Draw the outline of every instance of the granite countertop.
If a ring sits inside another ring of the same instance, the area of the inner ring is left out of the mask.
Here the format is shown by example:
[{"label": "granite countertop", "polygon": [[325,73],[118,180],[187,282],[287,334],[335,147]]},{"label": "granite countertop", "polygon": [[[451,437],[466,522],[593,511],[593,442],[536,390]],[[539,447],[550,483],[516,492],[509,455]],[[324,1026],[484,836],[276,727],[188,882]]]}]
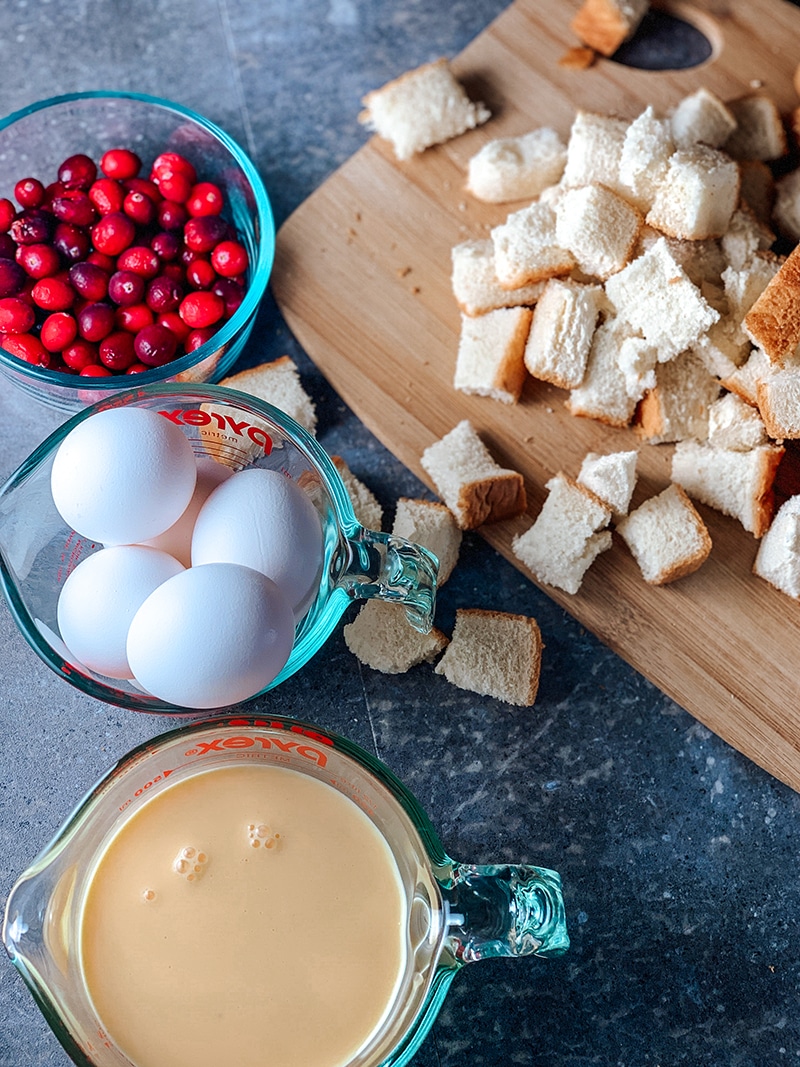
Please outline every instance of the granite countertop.
[{"label": "granite countertop", "polygon": [[[380,757],[418,795],[451,856],[474,863],[526,861],[557,869],[563,878],[571,948],[561,960],[494,960],[468,966],[456,979],[434,1027],[413,1061],[419,1067],[505,1067],[509,1064],[622,1067],[760,1067],[800,1061],[798,932],[800,801],[796,794],[723,743],[597,641],[475,534],[468,534],[457,570],[440,595],[438,624],[448,632],[457,606],[499,608],[536,617],[547,645],[536,706],[522,709],[456,689],[427,665],[394,677],[360,666],[337,631],[317,659],[253,709],[296,715],[346,735]],[[367,139],[355,120],[363,93],[438,55],[455,55],[503,9],[506,0],[242,0],[58,4],[44,2],[4,4],[0,52],[0,114],[40,98],[76,90],[112,88],[165,96],[202,112],[228,131],[251,154],[270,192],[278,224]],[[73,691],[44,667],[22,639],[5,604],[0,607],[0,906],[12,885],[94,781],[130,748],[173,724],[166,718],[126,712]],[[292,337],[268,296],[240,367],[290,354],[319,412],[319,438],[377,495],[389,520],[397,497],[431,494],[380,445],[334,393]],[[9,960],[0,957],[0,1067],[65,1067],[68,1061]],[[61,419],[6,387],[0,390],[0,478],[5,478]]]}]

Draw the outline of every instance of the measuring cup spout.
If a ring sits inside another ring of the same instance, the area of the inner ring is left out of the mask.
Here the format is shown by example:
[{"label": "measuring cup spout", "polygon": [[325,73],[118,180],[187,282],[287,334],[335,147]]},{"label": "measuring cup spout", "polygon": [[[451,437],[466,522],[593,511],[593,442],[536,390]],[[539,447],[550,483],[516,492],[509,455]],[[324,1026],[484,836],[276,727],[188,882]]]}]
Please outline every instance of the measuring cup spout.
[{"label": "measuring cup spout", "polygon": [[429,632],[433,622],[438,564],[436,557],[424,547],[393,535],[361,528],[356,536],[350,538],[351,560],[340,582],[353,599],[379,599],[403,603],[410,624],[421,633]]},{"label": "measuring cup spout", "polygon": [[448,948],[457,962],[466,963],[493,957],[535,955],[548,958],[561,956],[569,947],[560,877],[555,871],[527,865],[477,865],[454,864],[452,878],[443,891],[448,910]]}]

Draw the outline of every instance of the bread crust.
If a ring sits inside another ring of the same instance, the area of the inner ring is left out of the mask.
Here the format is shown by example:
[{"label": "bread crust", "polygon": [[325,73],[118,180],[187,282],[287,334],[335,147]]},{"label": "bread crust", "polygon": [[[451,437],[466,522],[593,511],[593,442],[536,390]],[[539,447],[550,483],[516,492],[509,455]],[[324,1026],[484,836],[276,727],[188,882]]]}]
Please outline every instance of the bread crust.
[{"label": "bread crust", "polygon": [[461,529],[473,530],[487,523],[500,521],[518,516],[525,511],[527,504],[526,494],[522,475],[516,472],[509,471],[489,477],[462,484],[459,491],[457,506],[454,516]]},{"label": "bread crust", "polygon": [[744,327],[751,340],[766,353],[772,362],[782,364],[784,360],[794,352],[800,342],[800,244],[793,249],[744,318]]},{"label": "bread crust", "polygon": [[639,20],[632,23],[624,18],[622,11],[610,0],[584,0],[583,4],[571,21],[571,28],[583,43],[606,56],[611,56],[635,29]]}]

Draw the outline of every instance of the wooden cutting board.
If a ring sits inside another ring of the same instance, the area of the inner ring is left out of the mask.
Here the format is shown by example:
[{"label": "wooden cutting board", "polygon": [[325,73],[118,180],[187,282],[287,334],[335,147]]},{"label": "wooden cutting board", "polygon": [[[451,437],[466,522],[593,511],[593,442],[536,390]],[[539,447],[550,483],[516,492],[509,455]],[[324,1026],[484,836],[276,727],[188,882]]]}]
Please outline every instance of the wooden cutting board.
[{"label": "wooden cutting board", "polygon": [[[453,61],[453,69],[473,98],[486,101],[494,115],[486,125],[401,165],[386,142],[374,137],[298,208],[280,229],[272,285],[277,302],[297,339],[331,384],[382,443],[433,489],[419,462],[421,451],[467,417],[500,463],[523,472],[530,502],[527,516],[480,530],[487,540],[523,571],[510,549],[511,538],[528,527],[544,501],[544,483],[559,469],[575,477],[584,454],[640,447],[639,478],[633,506],[668,485],[672,446],[641,445],[633,433],[567,414],[564,392],[530,379],[518,406],[456,393],[452,385],[460,323],[450,284],[450,249],[469,237],[483,237],[515,207],[482,205],[462,191],[467,161],[487,140],[548,124],[567,136],[577,107],[634,118],[650,103],[662,113],[702,84],[727,100],[759,85],[788,113],[799,103],[791,80],[800,55],[800,11],[781,0],[712,0],[704,7],[674,3],[669,10],[701,28],[714,47],[711,61],[691,70],[660,72],[637,70],[603,59],[583,72],[559,65],[559,59],[577,42],[568,25],[578,0],[517,0]],[[700,721],[781,780],[800,791],[800,605],[750,574],[758,543],[734,521],[701,506],[713,541],[712,555],[696,574],[660,589],[646,585],[621,539],[591,567],[577,596],[544,587],[552,598]]]}]

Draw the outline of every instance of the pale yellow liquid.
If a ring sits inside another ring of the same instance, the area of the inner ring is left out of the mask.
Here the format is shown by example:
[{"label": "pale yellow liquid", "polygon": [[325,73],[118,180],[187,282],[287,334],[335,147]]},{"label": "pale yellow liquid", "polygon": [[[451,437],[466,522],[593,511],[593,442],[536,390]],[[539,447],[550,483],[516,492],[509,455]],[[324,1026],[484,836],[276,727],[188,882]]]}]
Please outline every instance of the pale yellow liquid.
[{"label": "pale yellow liquid", "polygon": [[355,804],[329,786],[284,767],[247,765],[205,771],[165,789],[126,821],[103,854],[90,883],[83,908],[81,946],[84,980],[104,1028],[137,1067],[330,1067],[346,1063],[378,1027],[397,988],[405,959],[406,908],[398,868],[383,838]]}]

